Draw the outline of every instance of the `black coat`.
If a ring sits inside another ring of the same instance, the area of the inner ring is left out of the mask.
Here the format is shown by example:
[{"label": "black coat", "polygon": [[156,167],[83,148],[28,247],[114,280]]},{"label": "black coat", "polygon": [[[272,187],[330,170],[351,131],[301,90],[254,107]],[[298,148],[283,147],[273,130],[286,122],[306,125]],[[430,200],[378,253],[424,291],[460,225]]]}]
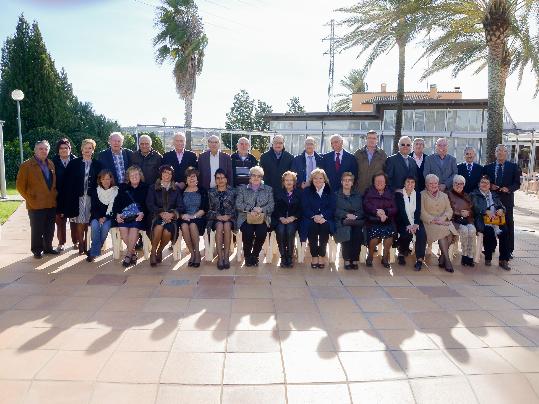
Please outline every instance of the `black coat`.
[{"label": "black coat", "polygon": [[[425,160],[428,156],[427,154],[423,153],[423,159],[421,164],[418,168],[416,163],[418,177],[417,180],[415,189],[419,192],[420,192],[425,189],[425,183],[424,172]],[[413,151],[410,155],[413,159],[414,157],[414,152]],[[414,162],[415,164],[415,160],[414,158]]]},{"label": "black coat", "polygon": [[407,226],[415,224],[420,225],[421,223],[421,193],[416,189],[416,209],[414,213],[414,223],[410,223],[407,215],[405,210],[404,193],[395,193],[395,198],[396,204],[398,211],[396,221],[399,233],[404,233]]},{"label": "black coat", "polygon": [[119,185],[119,191],[117,196],[114,202],[113,209],[113,216],[115,219],[117,214],[121,214],[123,209],[134,202],[137,203],[144,214],[146,219],[148,215],[148,210],[146,205],[146,201],[148,189],[148,187],[145,183],[141,182],[135,189],[129,184],[124,183]]},{"label": "black coat", "polygon": [[[84,195],[85,164],[81,156],[70,161],[64,174],[62,191],[59,197],[59,202],[58,211],[66,217],[71,218],[79,216],[79,197]],[[97,176],[102,169],[102,165],[98,160],[92,159],[88,180],[88,194],[90,197],[97,184]]]},{"label": "black coat", "polygon": [[186,179],[185,172],[188,167],[198,168],[197,158],[196,154],[191,151],[185,150],[184,149],[181,165],[178,161],[175,149],[163,154],[162,165],[171,165],[174,169],[174,181],[180,183],[185,183]]},{"label": "black coat", "polygon": [[[485,226],[483,217],[489,207],[485,198],[478,188],[470,194],[473,203],[474,223],[477,231],[483,233]],[[505,207],[498,196],[495,192],[491,192],[494,205],[496,210],[501,209],[506,211]]]},{"label": "black coat", "polygon": [[261,155],[260,164],[264,171],[264,184],[276,190],[281,188],[282,178],[282,174],[287,171],[291,170],[292,164],[294,157],[290,153],[283,149],[281,156],[278,160],[273,149],[271,149]]},{"label": "black coat", "polygon": [[[118,186],[119,182],[118,176],[114,162],[111,149],[109,148],[99,153],[97,159],[102,163],[102,168],[110,170],[113,174],[115,182]],[[131,157],[133,152],[128,149],[122,149],[122,154],[124,165],[124,172],[130,167],[131,163]]]},{"label": "black coat", "polygon": [[389,186],[392,190],[401,189],[404,187],[405,179],[410,176],[416,178],[416,183],[418,176],[418,168],[414,159],[407,155],[406,158],[408,162],[408,167],[404,158],[400,153],[397,153],[392,155],[386,160],[385,169],[385,173],[387,174],[389,181]]},{"label": "black coat", "polygon": [[[67,166],[65,167],[61,161],[60,156],[57,154],[51,159],[54,164],[56,173],[56,188],[58,192],[58,196],[59,195],[62,188],[64,179],[65,173]],[[70,153],[69,160],[70,161],[76,158],[76,156]]]},{"label": "black coat", "polygon": [[[297,186],[300,187],[302,183],[307,181],[307,176],[306,155],[305,151],[300,154],[294,157],[292,164],[292,171],[296,172],[297,176]],[[322,167],[323,162],[323,158],[319,153],[314,152],[315,164],[315,168]]]},{"label": "black coat", "polygon": [[[514,192],[520,188],[520,178],[521,172],[519,167],[514,163],[505,160],[503,167],[503,175],[501,183],[501,187],[506,187],[509,189],[509,193],[496,192],[500,199],[502,204],[508,209],[512,210],[514,206]],[[490,178],[491,184],[496,184],[495,180],[496,178],[496,168],[497,162],[494,162],[483,167],[483,174],[488,176]]]},{"label": "black coat", "polygon": [[[253,155],[249,153],[246,159],[242,160],[239,154],[236,152],[231,155],[232,168],[233,178],[233,184],[227,184],[232,187],[236,187],[240,185],[247,185],[249,182],[249,177],[248,170],[258,164],[257,159]],[[245,176],[244,170],[247,174]]]},{"label": "black coat", "polygon": [[302,206],[301,197],[302,193],[299,189],[294,189],[289,203],[288,195],[286,191],[282,188],[274,192],[274,209],[272,213],[272,220],[271,224],[273,229],[280,223],[280,217],[288,217],[292,216],[296,217],[296,223],[298,223],[301,218],[302,214]]},{"label": "black coat", "polygon": [[154,184],[159,176],[159,167],[161,166],[162,158],[161,154],[155,150],[152,149],[149,154],[145,156],[138,150],[134,152],[131,157],[131,161],[132,165],[136,165],[142,170],[144,177],[144,182],[150,186]]},{"label": "black coat", "polygon": [[477,189],[482,175],[483,175],[483,166],[477,163],[473,163],[471,172],[468,171],[466,161],[457,165],[458,174],[464,177],[466,182],[464,188],[464,192],[468,194]]}]

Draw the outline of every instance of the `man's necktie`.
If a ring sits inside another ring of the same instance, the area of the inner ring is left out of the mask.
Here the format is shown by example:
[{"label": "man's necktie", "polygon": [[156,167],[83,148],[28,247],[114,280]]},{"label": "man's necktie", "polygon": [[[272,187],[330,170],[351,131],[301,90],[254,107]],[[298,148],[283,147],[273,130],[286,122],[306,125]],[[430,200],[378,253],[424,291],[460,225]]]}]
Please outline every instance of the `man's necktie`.
[{"label": "man's necktie", "polygon": [[307,179],[309,179],[311,174],[314,169],[314,166],[313,161],[314,157],[312,156],[308,156],[308,163],[309,161],[308,167],[309,167],[307,175]]},{"label": "man's necktie", "polygon": [[468,177],[469,175],[470,177],[472,170],[472,164],[467,164]]},{"label": "man's necktie", "polygon": [[336,153],[335,168],[337,172],[340,170],[341,164],[340,157],[340,153]]},{"label": "man's necktie", "polygon": [[498,163],[496,171],[496,175],[495,182],[497,186],[502,187],[503,185],[503,165]]}]

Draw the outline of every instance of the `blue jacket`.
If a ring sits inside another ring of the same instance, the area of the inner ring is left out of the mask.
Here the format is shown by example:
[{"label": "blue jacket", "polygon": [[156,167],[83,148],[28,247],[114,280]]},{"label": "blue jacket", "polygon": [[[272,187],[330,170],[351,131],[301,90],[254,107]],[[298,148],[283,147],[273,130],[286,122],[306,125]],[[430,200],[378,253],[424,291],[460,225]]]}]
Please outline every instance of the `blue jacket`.
[{"label": "blue jacket", "polygon": [[[307,181],[306,157],[305,151],[300,154],[294,157],[291,170],[297,173],[297,186],[300,187],[302,183]],[[323,158],[319,153],[314,152],[315,164],[316,168],[322,167]]]},{"label": "blue jacket", "polygon": [[432,154],[426,157],[425,156],[423,174],[425,178],[429,174],[435,174],[439,179],[439,184],[445,184],[447,190],[451,189],[453,184],[453,178],[457,173],[457,165],[455,157],[448,154],[445,156],[443,164],[444,165],[440,164],[441,160],[438,154]]},{"label": "blue jacket", "polygon": [[417,183],[418,172],[418,168],[414,159],[407,155],[406,158],[408,161],[408,167],[404,158],[400,153],[393,154],[386,160],[385,171],[389,180],[389,185],[392,190],[403,189],[405,181],[408,176],[411,176],[415,178]]},{"label": "blue jacket", "polygon": [[464,191],[465,193],[469,194],[476,189],[477,189],[482,175],[483,175],[483,166],[477,163],[473,163],[471,172],[468,172],[467,165],[468,163],[464,162],[457,165],[458,174],[464,177],[466,182],[465,184]]},{"label": "blue jacket", "polygon": [[302,218],[300,226],[300,239],[305,242],[309,231],[310,225],[314,223],[312,217],[319,214],[323,215],[329,225],[331,235],[335,232],[335,221],[334,216],[336,208],[336,196],[327,185],[325,186],[321,197],[317,194],[315,186],[311,184],[312,185],[304,189],[302,199]]},{"label": "blue jacket", "polygon": [[341,188],[341,177],[344,172],[351,172],[357,180],[358,176],[358,168],[357,161],[354,155],[343,149],[341,159],[341,165],[338,173],[335,168],[335,154],[334,150],[323,155],[322,166],[328,177],[332,191],[335,192]]},{"label": "blue jacket", "polygon": [[[97,160],[102,164],[102,169],[107,169],[113,172],[114,179],[116,184],[119,185],[119,181],[118,176],[114,162],[111,149],[109,148],[102,151],[98,154]],[[122,154],[124,165],[124,172],[130,167],[131,163],[131,156],[133,152],[128,149],[122,148]]]}]

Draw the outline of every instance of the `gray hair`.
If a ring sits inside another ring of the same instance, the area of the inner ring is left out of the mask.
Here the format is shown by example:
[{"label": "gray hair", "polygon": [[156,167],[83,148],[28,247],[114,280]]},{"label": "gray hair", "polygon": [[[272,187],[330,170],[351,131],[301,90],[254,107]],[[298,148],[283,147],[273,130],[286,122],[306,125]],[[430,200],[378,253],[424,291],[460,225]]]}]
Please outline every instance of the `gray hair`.
[{"label": "gray hair", "polygon": [[502,148],[507,152],[508,151],[506,146],[503,144],[498,144],[496,147],[495,152],[496,152],[500,151],[498,150]]},{"label": "gray hair", "polygon": [[280,139],[284,142],[282,143],[285,143],[285,139],[284,136],[280,135],[275,135],[272,140],[272,144],[274,143],[276,139]]},{"label": "gray hair", "polygon": [[316,145],[316,140],[312,137],[306,137],[304,141],[304,145],[305,145],[309,142],[310,143],[314,143],[312,144]]},{"label": "gray hair", "polygon": [[212,135],[208,137],[207,141],[209,144],[210,140],[219,141],[217,142],[221,143],[221,139],[217,136],[216,135]]},{"label": "gray hair", "polygon": [[438,182],[439,182],[439,177],[436,175],[431,173],[431,174],[426,175],[425,179],[425,183],[428,183],[433,181]]},{"label": "gray hair", "polygon": [[184,142],[186,140],[186,136],[184,132],[175,132],[172,137],[172,139],[173,141],[178,138],[183,138]]},{"label": "gray hair", "polygon": [[330,143],[334,141],[336,139],[337,139],[341,142],[345,141],[344,140],[343,137],[339,134],[333,134],[330,138]]},{"label": "gray hair", "polygon": [[464,148],[463,153],[465,154],[469,151],[471,150],[472,151],[475,153],[476,153],[476,151],[474,147],[469,145]]},{"label": "gray hair", "polygon": [[443,137],[439,138],[436,141],[436,145],[437,145],[442,142],[444,142],[448,144],[448,142],[447,138]]},{"label": "gray hair", "polygon": [[50,152],[50,147],[51,149],[49,142],[46,140],[40,140],[36,142],[34,147],[34,151],[36,151],[38,146],[42,144],[46,146],[48,152],[49,150]]},{"label": "gray hair", "polygon": [[110,141],[114,136],[118,136],[121,140],[123,143],[124,139],[124,135],[120,132],[113,132],[111,133],[110,134],[108,140]]},{"label": "gray hair", "polygon": [[250,168],[249,173],[250,175],[254,174],[259,175],[263,177],[264,175],[264,171],[262,167],[257,165]]},{"label": "gray hair", "polygon": [[423,143],[421,144],[425,145],[425,140],[423,138],[417,137],[419,138],[415,138],[413,141],[414,146],[417,143]]},{"label": "gray hair", "polygon": [[465,186],[466,182],[465,177],[463,177],[463,176],[458,174],[453,177],[453,185],[457,182],[462,182]]},{"label": "gray hair", "polygon": [[237,142],[238,144],[243,141],[248,143],[250,145],[249,139],[246,137],[240,137]]},{"label": "gray hair", "polygon": [[410,137],[405,135],[406,136],[401,136],[399,140],[399,142],[400,142],[407,139],[407,140],[411,141],[411,138]]},{"label": "gray hair", "polygon": [[139,136],[139,145],[142,140],[146,140],[149,141],[150,145],[151,146],[153,142],[151,137],[148,135],[144,134]]}]

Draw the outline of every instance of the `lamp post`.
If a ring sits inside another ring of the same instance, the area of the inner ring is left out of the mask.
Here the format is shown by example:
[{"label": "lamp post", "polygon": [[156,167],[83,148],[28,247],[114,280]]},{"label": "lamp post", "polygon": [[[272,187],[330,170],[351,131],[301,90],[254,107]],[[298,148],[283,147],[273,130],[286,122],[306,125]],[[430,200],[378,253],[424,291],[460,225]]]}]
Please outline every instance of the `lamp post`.
[{"label": "lamp post", "polygon": [[11,94],[12,99],[17,102],[17,107],[18,129],[19,138],[20,154],[20,158],[21,164],[24,162],[23,149],[22,133],[21,126],[20,102],[24,99],[24,94],[22,90],[16,89]]},{"label": "lamp post", "polygon": [[4,150],[3,131],[3,127],[4,121],[0,121],[0,191],[1,199],[7,199],[6,183],[5,174],[5,169]]},{"label": "lamp post", "polygon": [[163,149],[166,153],[166,145],[165,141],[166,135],[166,128],[167,118],[165,117],[162,118],[163,128]]}]

